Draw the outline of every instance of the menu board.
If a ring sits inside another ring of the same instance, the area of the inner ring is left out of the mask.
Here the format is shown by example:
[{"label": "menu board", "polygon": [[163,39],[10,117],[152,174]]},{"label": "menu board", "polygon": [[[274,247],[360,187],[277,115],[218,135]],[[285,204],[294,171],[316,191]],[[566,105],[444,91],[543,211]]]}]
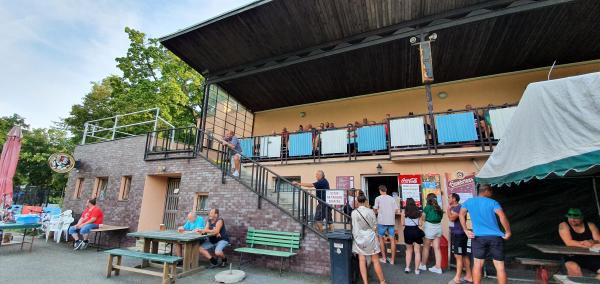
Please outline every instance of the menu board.
[{"label": "menu board", "polygon": [[466,173],[459,171],[453,174],[446,172],[446,179],[447,189],[448,195],[455,193],[459,195],[461,204],[467,200],[473,197],[475,193],[475,173]]},{"label": "menu board", "polygon": [[436,195],[437,199],[439,205],[442,206],[443,203],[441,191],[441,176],[438,174],[424,174],[422,177],[422,200],[426,200],[427,195],[431,193],[433,193]]},{"label": "menu board", "polygon": [[402,207],[406,206],[406,199],[410,198],[414,199],[418,207],[422,206],[421,205],[420,191],[421,181],[421,175],[398,175],[398,182],[400,186],[401,195],[402,201]]}]

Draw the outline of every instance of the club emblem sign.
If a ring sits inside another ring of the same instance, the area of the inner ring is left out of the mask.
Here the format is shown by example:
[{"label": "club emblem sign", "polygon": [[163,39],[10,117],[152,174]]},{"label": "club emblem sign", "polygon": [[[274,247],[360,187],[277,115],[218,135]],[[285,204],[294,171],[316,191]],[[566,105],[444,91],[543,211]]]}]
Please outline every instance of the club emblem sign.
[{"label": "club emblem sign", "polygon": [[48,160],[48,163],[50,167],[54,172],[61,173],[65,173],[69,172],[73,169],[75,165],[75,161],[73,157],[73,156],[70,155],[65,153],[55,153],[50,156]]}]

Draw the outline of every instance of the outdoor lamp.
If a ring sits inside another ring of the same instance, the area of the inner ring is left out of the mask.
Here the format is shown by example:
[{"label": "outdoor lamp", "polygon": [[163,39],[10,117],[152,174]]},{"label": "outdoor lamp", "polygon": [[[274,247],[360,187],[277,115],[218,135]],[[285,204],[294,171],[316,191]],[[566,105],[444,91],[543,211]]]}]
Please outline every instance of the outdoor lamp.
[{"label": "outdoor lamp", "polygon": [[382,172],[382,168],[381,164],[378,163],[377,167],[376,168],[378,174],[381,174]]},{"label": "outdoor lamp", "polygon": [[436,95],[441,99],[444,99],[448,97],[448,94],[445,92],[440,92]]},{"label": "outdoor lamp", "polygon": [[305,117],[306,115],[306,113],[305,112],[301,112],[299,113],[300,117]]}]

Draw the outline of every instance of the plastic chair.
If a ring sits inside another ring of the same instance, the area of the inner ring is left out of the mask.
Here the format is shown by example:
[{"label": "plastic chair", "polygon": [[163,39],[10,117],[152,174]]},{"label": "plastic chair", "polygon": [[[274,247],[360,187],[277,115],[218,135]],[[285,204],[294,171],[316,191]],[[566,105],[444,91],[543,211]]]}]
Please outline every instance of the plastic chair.
[{"label": "plastic chair", "polygon": [[65,216],[61,218],[61,224],[59,230],[58,238],[56,238],[56,232],[55,235],[55,239],[57,243],[61,243],[60,242],[64,231],[65,238],[68,243],[68,230],[71,224],[74,220],[74,218],[70,216]]},{"label": "plastic chair", "polygon": [[51,218],[46,227],[45,234],[46,238],[46,242],[47,242],[49,238],[50,232],[54,232],[54,240],[58,239],[57,238],[57,235],[61,232],[60,229],[62,224],[61,221],[61,216],[59,215],[54,215],[56,216],[51,216]]},{"label": "plastic chair", "polygon": [[59,215],[60,215],[62,211],[61,208],[57,207],[44,207],[43,210],[43,212],[52,216]]}]

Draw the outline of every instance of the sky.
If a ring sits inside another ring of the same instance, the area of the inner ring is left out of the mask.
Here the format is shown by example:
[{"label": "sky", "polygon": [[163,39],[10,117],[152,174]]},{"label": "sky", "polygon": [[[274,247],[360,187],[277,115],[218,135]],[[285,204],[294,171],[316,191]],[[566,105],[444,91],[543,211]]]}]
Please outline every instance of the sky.
[{"label": "sky", "polygon": [[111,74],[120,74],[116,66],[115,58],[125,55],[128,45],[128,40],[123,28],[127,26],[139,30],[154,38],[163,36],[213,17],[251,2],[251,0],[124,0],[0,0],[0,116],[8,116],[16,113],[24,117],[31,127],[50,127],[54,122],[68,116],[71,106],[81,102],[84,95],[90,91],[92,82],[98,81]]}]

